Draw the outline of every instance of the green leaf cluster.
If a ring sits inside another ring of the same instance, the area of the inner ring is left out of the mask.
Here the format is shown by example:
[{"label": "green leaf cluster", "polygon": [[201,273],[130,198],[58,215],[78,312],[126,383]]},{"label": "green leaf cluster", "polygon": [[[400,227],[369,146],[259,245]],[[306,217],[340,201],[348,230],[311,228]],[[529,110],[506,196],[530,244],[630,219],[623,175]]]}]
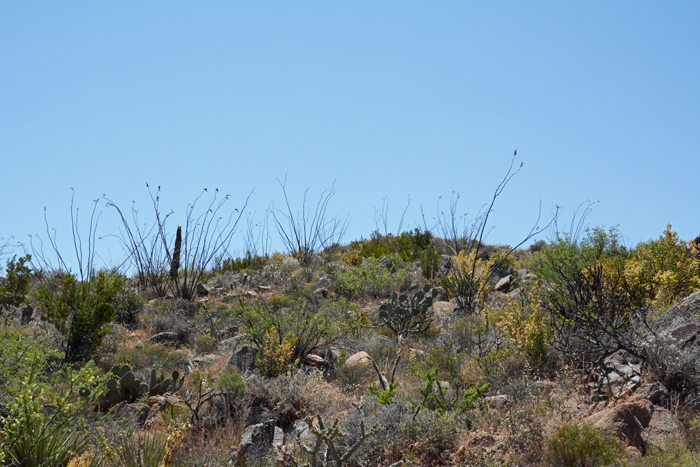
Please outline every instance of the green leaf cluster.
[{"label": "green leaf cluster", "polygon": [[431,248],[432,233],[428,231],[422,231],[418,227],[412,231],[404,232],[397,236],[391,234],[381,235],[377,230],[372,234],[370,239],[355,241],[349,245],[349,251],[343,255],[343,259],[348,263],[355,266],[362,265],[362,258],[371,259],[369,258],[380,259],[387,256],[396,255],[402,262],[412,262],[420,259],[424,252]]},{"label": "green leaf cluster", "polygon": [[27,255],[18,259],[16,256],[7,262],[5,270],[6,276],[0,285],[0,304],[7,306],[9,305],[18,306],[24,302],[31,281],[34,276],[32,269],[28,266],[31,260],[31,255]]},{"label": "green leaf cluster", "polygon": [[407,278],[407,270],[398,262],[389,265],[391,258],[382,260],[375,258],[369,258],[364,265],[350,266],[347,270],[337,273],[332,284],[333,289],[340,295],[352,300],[367,296],[378,298],[385,298],[394,290],[402,286]]},{"label": "green leaf cluster", "polygon": [[77,362],[89,360],[99,347],[103,338],[109,331],[109,326],[115,315],[114,299],[123,288],[124,280],[119,274],[107,274],[101,270],[90,280],[80,282],[74,274],[66,273],[59,276],[57,285],[44,285],[39,290],[38,301],[48,321],[56,327],[63,339],[65,358],[66,362]]}]

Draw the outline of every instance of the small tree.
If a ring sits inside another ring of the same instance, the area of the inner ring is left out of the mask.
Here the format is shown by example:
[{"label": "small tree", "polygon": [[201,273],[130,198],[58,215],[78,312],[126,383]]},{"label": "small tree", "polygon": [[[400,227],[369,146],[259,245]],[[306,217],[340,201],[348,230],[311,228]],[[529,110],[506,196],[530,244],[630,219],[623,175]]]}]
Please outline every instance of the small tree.
[{"label": "small tree", "polygon": [[79,281],[74,274],[64,273],[55,278],[55,286],[43,285],[39,291],[38,300],[49,322],[53,324],[63,337],[64,359],[68,362],[76,362],[89,360],[101,344],[103,338],[109,331],[109,324],[113,321],[115,313],[114,300],[123,287],[123,278],[116,274],[110,274],[100,271],[91,281]]},{"label": "small tree", "polygon": [[100,345],[103,337],[109,330],[109,324],[114,319],[115,309],[113,301],[123,287],[124,279],[116,270],[108,271],[97,271],[94,264],[95,256],[96,231],[99,218],[97,207],[99,200],[95,200],[88,228],[85,245],[79,230],[79,210],[74,208],[74,196],[71,200],[71,220],[73,241],[77,270],[74,274],[66,263],[58,247],[55,230],[52,236],[45,211],[45,223],[49,242],[56,256],[57,264],[52,263],[43,252],[43,242],[38,248],[32,243],[32,259],[37,261],[33,265],[35,270],[42,270],[38,300],[49,322],[53,324],[61,334],[65,362],[76,362],[89,360]]},{"label": "small tree", "polygon": [[549,286],[540,289],[541,306],[549,315],[556,332],[554,341],[559,350],[572,357],[602,357],[622,348],[638,356],[643,335],[635,324],[646,322],[646,310],[641,289],[627,282],[624,274],[629,252],[620,242],[618,230],[613,227],[607,231],[600,228],[588,230],[583,240],[561,233],[533,259],[533,269]]},{"label": "small tree", "polygon": [[31,255],[27,255],[18,259],[14,256],[11,260],[7,262],[6,268],[6,277],[0,286],[0,304],[18,306],[23,302],[27,293],[30,282],[33,276],[33,272],[29,266],[31,262]]}]

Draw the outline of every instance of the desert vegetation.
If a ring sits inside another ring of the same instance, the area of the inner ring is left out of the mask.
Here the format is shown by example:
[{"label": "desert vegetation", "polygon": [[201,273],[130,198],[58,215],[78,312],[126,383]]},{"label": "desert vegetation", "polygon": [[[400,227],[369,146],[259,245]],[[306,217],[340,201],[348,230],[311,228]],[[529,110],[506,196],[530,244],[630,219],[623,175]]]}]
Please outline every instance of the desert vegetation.
[{"label": "desert vegetation", "polygon": [[489,215],[514,173],[512,166],[476,219],[460,217],[456,196],[434,225],[392,233],[378,230],[361,239],[343,243],[347,219],[328,215],[333,188],[323,193],[318,202],[292,207],[283,181],[284,207],[270,212],[284,252],[270,250],[266,221],[255,227],[248,217],[244,254],[232,255],[229,248],[244,211],[226,211],[228,198],[206,191],[187,208],[185,226],[173,226],[159,209],[159,192],[153,193],[151,223],[105,199],[122,224],[123,266],[111,269],[96,268],[94,216],[85,232],[75,221],[73,230],[77,267],[70,268],[52,236],[47,245],[54,263],[39,245],[14,255],[9,244],[3,248],[4,276],[0,281],[0,465],[9,466],[412,466],[539,466],[690,466],[700,464],[700,339],[700,239],[680,239],[671,226],[660,226],[660,236],[638,245],[624,245],[619,227],[586,227],[586,204],[568,230],[557,229],[557,217],[537,222],[526,237],[512,240],[514,245],[488,245]]}]

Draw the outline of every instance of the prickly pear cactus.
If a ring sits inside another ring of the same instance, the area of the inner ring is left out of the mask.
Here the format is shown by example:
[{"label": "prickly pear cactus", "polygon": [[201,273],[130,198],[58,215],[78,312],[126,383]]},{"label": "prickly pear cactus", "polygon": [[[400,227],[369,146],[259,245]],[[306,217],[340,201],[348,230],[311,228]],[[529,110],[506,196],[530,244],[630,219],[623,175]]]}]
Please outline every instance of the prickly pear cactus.
[{"label": "prickly pear cactus", "polygon": [[426,284],[423,288],[411,296],[404,294],[398,295],[397,292],[393,292],[390,300],[379,307],[379,315],[380,325],[386,326],[394,332],[400,342],[411,334],[415,334],[426,331],[432,321],[432,314],[431,309],[434,299],[438,294],[438,290]]},{"label": "prickly pear cactus", "polygon": [[151,370],[150,383],[148,390],[150,396],[165,394],[170,389],[177,390],[181,387],[183,380],[181,380],[179,385],[175,384],[179,381],[179,372],[176,370],[172,372],[170,380],[163,375],[157,378],[155,370]]},{"label": "prickly pear cactus", "polygon": [[[115,365],[111,371],[111,375],[107,381],[105,390],[102,394],[99,401],[99,405],[102,410],[107,410],[111,407],[123,401],[131,403],[135,401],[142,395],[147,394],[150,396],[165,394],[169,389],[178,390],[182,385],[183,380],[179,379],[179,372],[175,371],[171,374],[172,379],[168,379],[163,375],[157,376],[155,370],[151,370],[150,380],[150,384],[143,382],[136,378],[129,365]],[[180,385],[174,384],[179,381]]]}]

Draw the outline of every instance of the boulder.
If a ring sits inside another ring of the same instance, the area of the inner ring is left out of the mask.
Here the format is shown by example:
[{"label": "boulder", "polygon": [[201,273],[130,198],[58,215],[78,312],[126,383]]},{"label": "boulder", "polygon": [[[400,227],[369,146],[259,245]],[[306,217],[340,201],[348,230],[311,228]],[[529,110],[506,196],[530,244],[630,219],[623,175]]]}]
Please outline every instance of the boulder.
[{"label": "boulder", "polygon": [[651,401],[656,406],[669,409],[671,404],[670,395],[666,387],[661,382],[656,382],[654,383],[649,383],[644,385],[635,392],[633,398],[643,397]]},{"label": "boulder", "polygon": [[245,334],[238,334],[231,337],[223,340],[218,344],[217,349],[217,353],[221,355],[225,354],[229,354],[235,350],[245,338]]},{"label": "boulder", "polygon": [[284,432],[280,427],[276,426],[275,425],[272,443],[272,447],[279,449],[284,445],[284,439],[285,437]]},{"label": "boulder", "polygon": [[302,443],[308,446],[313,446],[316,439],[315,435],[310,431],[307,423],[303,420],[297,420],[294,424],[293,428],[291,432],[287,437],[289,441],[297,439]]},{"label": "boulder", "polygon": [[162,419],[161,415],[166,409],[168,405],[167,401],[163,398],[158,400],[159,401],[152,404],[150,398],[148,406],[150,407],[146,420],[143,425],[143,429],[150,429],[157,423],[159,418]]},{"label": "boulder", "polygon": [[303,360],[302,364],[307,367],[316,368],[321,369],[319,370],[325,371],[329,367],[329,363],[325,359],[320,356],[313,354],[308,354]]},{"label": "boulder", "polygon": [[685,432],[683,427],[678,419],[667,409],[660,407],[654,407],[654,409],[651,420],[647,429],[647,439],[646,437],[647,446],[662,450],[666,449],[667,441],[674,440],[681,445],[685,445],[686,441]]},{"label": "boulder", "polygon": [[370,355],[366,352],[360,351],[347,358],[345,362],[345,366],[350,368],[358,366],[367,366],[371,365],[370,359],[371,359]]},{"label": "boulder", "polygon": [[485,397],[480,401],[488,406],[498,410],[508,408],[511,404],[511,398],[507,395],[501,394],[503,395],[498,395]]},{"label": "boulder", "polygon": [[246,345],[240,350],[233,354],[227,365],[233,365],[238,371],[243,373],[247,372],[251,372],[255,370],[258,357],[261,351],[256,348]]},{"label": "boulder", "polygon": [[609,391],[611,395],[618,397],[627,394],[631,394],[640,385],[641,377],[641,360],[624,350],[619,350],[604,359],[601,369],[602,373],[599,383],[599,387],[605,392]]},{"label": "boulder", "polygon": [[249,426],[244,431],[241,440],[240,448],[237,455],[245,458],[254,457],[261,457],[260,455],[271,448],[275,439],[276,427],[274,421],[270,421]]},{"label": "boulder", "polygon": [[656,322],[652,328],[657,335],[674,341],[681,347],[686,347],[693,344],[700,345],[700,343],[697,338],[700,333],[700,290],[699,290],[678,302],[672,307]]},{"label": "boulder", "polygon": [[176,363],[177,368],[184,374],[188,374],[187,375],[191,374],[195,371],[195,367],[193,363],[188,357],[184,357]]},{"label": "boulder", "polygon": [[181,340],[179,334],[175,332],[162,332],[155,335],[148,339],[148,344],[160,344],[168,346],[178,346],[181,344]]},{"label": "boulder", "polygon": [[450,302],[444,301],[434,301],[432,307],[433,312],[437,315],[450,314],[456,309],[456,305]]},{"label": "boulder", "polygon": [[196,291],[197,295],[201,297],[208,296],[211,292],[209,288],[204,285],[203,283],[199,282],[196,287]]},{"label": "boulder", "polygon": [[509,276],[508,272],[499,270],[494,270],[489,278],[489,281],[490,285],[495,287],[502,279],[508,276]]},{"label": "boulder", "polygon": [[204,356],[193,358],[192,362],[195,366],[199,368],[208,366],[218,360],[219,356],[215,354],[209,354]]},{"label": "boulder", "polygon": [[500,292],[507,293],[514,284],[514,280],[512,275],[507,275],[509,276],[504,277],[498,281],[494,287],[494,291]]},{"label": "boulder", "polygon": [[521,279],[525,282],[530,283],[535,283],[539,282],[539,278],[536,274],[532,273],[528,273]]},{"label": "boulder", "polygon": [[493,291],[488,294],[487,303],[488,307],[495,309],[501,309],[505,308],[509,306],[509,296],[505,293],[501,291]]},{"label": "boulder", "polygon": [[639,399],[634,401],[623,403],[596,413],[584,419],[581,423],[585,423],[590,424],[611,435],[616,436],[624,441],[628,445],[636,447],[643,455],[646,451],[646,448],[643,435],[651,422],[653,410],[653,404],[649,401],[645,399]]}]

